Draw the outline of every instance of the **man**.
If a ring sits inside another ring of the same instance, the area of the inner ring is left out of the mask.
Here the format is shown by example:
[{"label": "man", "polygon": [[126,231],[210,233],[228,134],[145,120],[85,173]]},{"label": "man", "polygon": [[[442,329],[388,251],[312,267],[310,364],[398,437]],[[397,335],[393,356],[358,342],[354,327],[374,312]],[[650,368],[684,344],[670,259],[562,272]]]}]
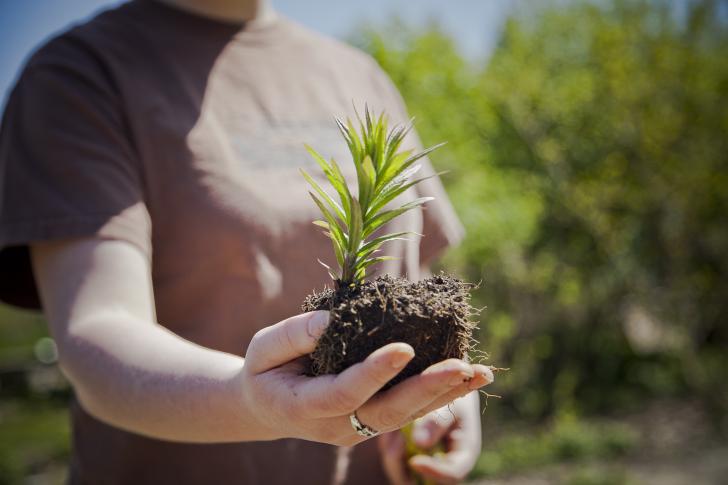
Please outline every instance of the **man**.
[{"label": "man", "polygon": [[[341,160],[347,158],[331,116],[351,114],[352,103],[386,111],[395,121],[407,118],[396,90],[372,60],[356,50],[311,32],[275,14],[265,0],[136,0],[106,12],[50,41],[31,58],[8,102],[0,135],[0,246],[6,246],[1,262],[19,283],[32,265],[43,308],[60,351],[60,363],[74,387],[71,483],[356,483],[407,482],[402,440],[397,432],[367,442],[350,424],[351,414],[371,429],[393,432],[414,417],[426,415],[415,431],[422,446],[445,439],[451,451],[443,457],[416,456],[410,463],[420,474],[445,482],[457,482],[471,469],[480,447],[477,388],[494,380],[490,368],[448,359],[381,394],[376,391],[410,361],[414,351],[404,343],[389,344],[338,376],[302,377],[295,361],[310,352],[329,318],[326,311],[295,315],[305,294],[327,281],[316,259],[329,259],[327,242],[310,224],[316,209],[309,201],[297,169],[307,160],[301,148],[304,141]],[[423,214],[415,213],[397,223],[428,235],[420,244],[392,245],[390,251],[403,257],[381,270],[416,277],[420,267],[460,236],[458,225],[439,183],[434,179],[418,190],[438,198]],[[5,298],[32,302],[35,289],[16,284]],[[434,412],[459,396],[450,412]]]}]

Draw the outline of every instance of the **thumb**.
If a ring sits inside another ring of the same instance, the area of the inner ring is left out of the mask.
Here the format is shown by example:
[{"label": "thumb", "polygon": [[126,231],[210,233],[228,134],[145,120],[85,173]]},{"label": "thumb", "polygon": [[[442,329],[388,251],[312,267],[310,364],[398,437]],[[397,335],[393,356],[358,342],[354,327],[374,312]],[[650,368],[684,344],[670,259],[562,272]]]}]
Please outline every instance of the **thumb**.
[{"label": "thumb", "polygon": [[440,442],[455,422],[455,418],[453,414],[447,407],[443,407],[424,416],[413,423],[413,427],[412,438],[417,446],[426,450],[433,447]]},{"label": "thumb", "polygon": [[315,311],[294,316],[258,331],[251,340],[246,356],[245,370],[254,374],[258,374],[282,365],[312,352],[318,339],[328,325],[329,317],[329,311]]}]

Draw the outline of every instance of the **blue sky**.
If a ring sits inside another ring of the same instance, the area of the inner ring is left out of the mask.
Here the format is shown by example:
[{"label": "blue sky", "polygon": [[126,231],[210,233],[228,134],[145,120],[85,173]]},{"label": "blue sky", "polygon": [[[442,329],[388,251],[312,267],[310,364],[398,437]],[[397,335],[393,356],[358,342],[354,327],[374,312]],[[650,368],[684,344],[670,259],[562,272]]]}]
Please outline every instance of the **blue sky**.
[{"label": "blue sky", "polygon": [[[435,18],[456,39],[465,55],[472,58],[485,57],[494,45],[503,22],[510,10],[512,2],[508,0],[285,0],[272,0],[276,10],[316,30],[336,37],[345,38],[362,24],[381,25],[396,14],[414,25],[422,25]],[[63,29],[71,23],[84,19],[99,10],[122,2],[116,0],[0,0],[0,96],[0,106],[4,106],[8,91],[28,54],[50,35]]]}]

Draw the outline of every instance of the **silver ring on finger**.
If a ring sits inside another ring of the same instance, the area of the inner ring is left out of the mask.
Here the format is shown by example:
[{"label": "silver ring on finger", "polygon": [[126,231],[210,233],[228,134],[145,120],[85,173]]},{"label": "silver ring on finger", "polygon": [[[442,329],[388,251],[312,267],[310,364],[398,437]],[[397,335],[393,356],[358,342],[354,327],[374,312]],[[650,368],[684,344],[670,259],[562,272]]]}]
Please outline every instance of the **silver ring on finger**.
[{"label": "silver ring on finger", "polygon": [[359,436],[370,438],[376,436],[380,432],[362,423],[358,418],[355,410],[349,417],[352,427],[356,432]]}]

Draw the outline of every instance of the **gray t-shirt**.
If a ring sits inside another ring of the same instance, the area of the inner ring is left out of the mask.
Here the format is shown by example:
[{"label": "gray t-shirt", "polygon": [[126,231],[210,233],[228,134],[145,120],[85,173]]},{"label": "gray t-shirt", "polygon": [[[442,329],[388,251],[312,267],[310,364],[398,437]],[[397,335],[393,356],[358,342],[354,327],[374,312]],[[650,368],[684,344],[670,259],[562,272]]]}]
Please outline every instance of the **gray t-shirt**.
[{"label": "gray t-shirt", "polygon": [[[311,221],[318,217],[298,168],[319,173],[303,146],[304,141],[348,168],[351,160],[332,118],[353,116],[353,105],[386,111],[394,123],[407,118],[397,90],[373,60],[361,52],[281,18],[267,25],[236,25],[199,17],[150,0],[136,0],[104,13],[48,42],[31,58],[10,97],[0,130],[0,236],[2,284],[0,299],[31,302],[35,296],[28,273],[26,244],[36,241],[86,236],[123,240],[139,248],[150,259],[158,322],[186,339],[214,349],[242,355],[255,331],[298,312],[303,296],[327,283],[328,276],[317,260],[334,262],[329,243]],[[297,440],[210,445],[169,443],[129,433],[97,421],[76,404],[72,405],[73,431],[72,483],[152,483],[330,483],[335,473],[336,447]],[[392,243],[386,251],[401,258],[378,270],[417,278],[420,265],[460,238],[462,230],[436,177],[403,196],[433,195],[436,200],[396,222],[393,230],[411,229],[426,235],[421,241]],[[382,477],[374,444],[367,442],[352,453],[348,483],[377,483]]]}]

